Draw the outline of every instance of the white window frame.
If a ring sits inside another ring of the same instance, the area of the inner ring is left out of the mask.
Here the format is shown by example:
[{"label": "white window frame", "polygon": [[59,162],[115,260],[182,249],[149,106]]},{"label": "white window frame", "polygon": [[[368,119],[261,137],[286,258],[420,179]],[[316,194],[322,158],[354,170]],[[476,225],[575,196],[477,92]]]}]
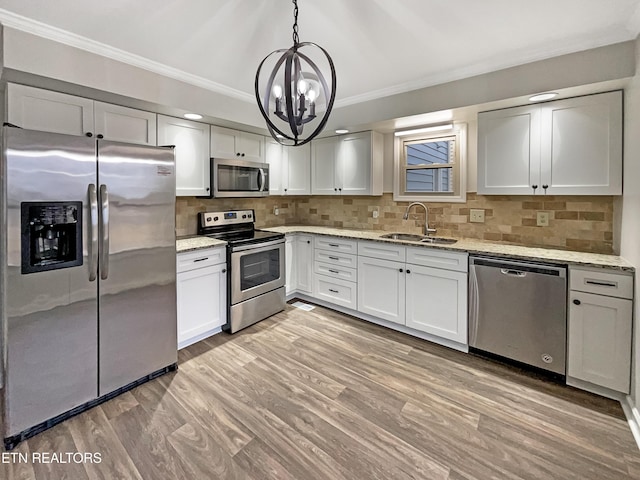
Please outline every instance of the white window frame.
[{"label": "white window frame", "polygon": [[[416,201],[462,203],[466,202],[467,144],[467,125],[463,123],[455,123],[451,130],[428,133],[421,133],[405,136],[395,137],[394,148],[394,184],[393,197],[394,201]],[[404,190],[406,172],[404,142],[414,142],[418,140],[433,140],[450,138],[455,137],[455,158],[452,165],[455,184],[452,192],[408,192]]]}]

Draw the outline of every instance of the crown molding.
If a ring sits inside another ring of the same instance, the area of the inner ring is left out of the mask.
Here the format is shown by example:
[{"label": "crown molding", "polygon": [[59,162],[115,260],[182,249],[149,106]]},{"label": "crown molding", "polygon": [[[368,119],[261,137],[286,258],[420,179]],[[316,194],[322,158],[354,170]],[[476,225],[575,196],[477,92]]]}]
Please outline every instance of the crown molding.
[{"label": "crown molding", "polygon": [[0,23],[5,26],[86,51],[161,75],[226,96],[250,103],[255,102],[255,97],[250,94],[237,90],[207,79],[160,63],[138,55],[133,54],[87,38],[5,10],[0,8]]}]

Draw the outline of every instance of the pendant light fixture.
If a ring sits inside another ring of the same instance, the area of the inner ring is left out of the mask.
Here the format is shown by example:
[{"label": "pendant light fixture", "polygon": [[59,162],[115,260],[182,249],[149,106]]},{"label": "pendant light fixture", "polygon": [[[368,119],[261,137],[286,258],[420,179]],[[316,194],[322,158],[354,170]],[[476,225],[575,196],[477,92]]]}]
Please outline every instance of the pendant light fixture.
[{"label": "pendant light fixture", "polygon": [[[297,21],[298,13],[297,0],[292,0],[294,7],[293,44],[292,48],[276,50],[263,59],[258,68],[255,80],[255,92],[260,111],[265,119],[271,135],[279,144],[297,146],[305,144],[315,137],[323,130],[333,106],[336,90],[336,75],[332,59],[324,49],[315,43],[307,42],[299,42]],[[318,65],[328,68],[331,74],[331,85],[327,83]],[[268,77],[261,78],[262,69],[271,69]]]}]

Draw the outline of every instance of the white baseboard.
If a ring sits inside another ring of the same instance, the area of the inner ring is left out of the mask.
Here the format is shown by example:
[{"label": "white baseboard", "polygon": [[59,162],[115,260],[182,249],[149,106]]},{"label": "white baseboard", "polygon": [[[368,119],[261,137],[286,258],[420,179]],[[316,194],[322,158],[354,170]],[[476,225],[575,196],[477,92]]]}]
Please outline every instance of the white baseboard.
[{"label": "white baseboard", "polygon": [[182,349],[207,338],[211,336],[220,333],[222,330],[220,326],[215,328],[207,331],[182,341],[178,343],[178,350]]},{"label": "white baseboard", "polygon": [[640,449],[640,412],[633,402],[631,396],[627,395],[625,399],[621,401],[621,405],[627,419],[630,428],[637,445]]}]

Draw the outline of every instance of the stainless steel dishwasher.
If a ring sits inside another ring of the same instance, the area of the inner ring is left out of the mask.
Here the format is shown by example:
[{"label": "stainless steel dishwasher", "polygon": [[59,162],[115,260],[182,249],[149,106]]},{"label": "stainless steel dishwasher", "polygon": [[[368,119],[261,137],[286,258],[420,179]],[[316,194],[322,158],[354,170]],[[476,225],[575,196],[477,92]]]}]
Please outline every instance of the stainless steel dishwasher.
[{"label": "stainless steel dishwasher", "polygon": [[565,376],[566,338],[566,268],[562,266],[518,262],[493,258],[471,256],[470,261],[469,290],[469,341],[472,348],[511,359]]}]

